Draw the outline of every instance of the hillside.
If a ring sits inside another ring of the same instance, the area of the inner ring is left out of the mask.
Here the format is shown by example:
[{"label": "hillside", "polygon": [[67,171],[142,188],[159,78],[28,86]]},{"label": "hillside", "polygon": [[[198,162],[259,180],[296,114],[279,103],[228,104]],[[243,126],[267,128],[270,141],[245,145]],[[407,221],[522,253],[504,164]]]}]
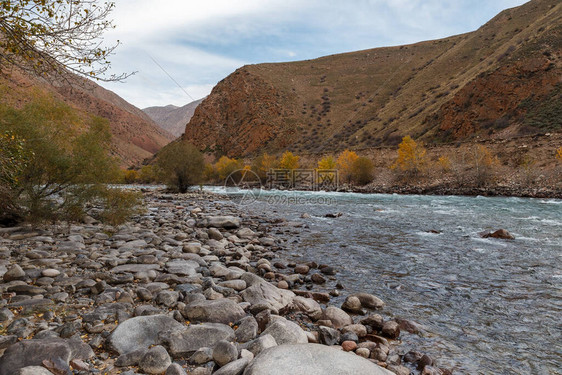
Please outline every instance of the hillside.
[{"label": "hillside", "polygon": [[359,150],[395,145],[407,134],[428,144],[445,144],[486,139],[506,139],[562,130],[562,4],[557,0],[534,0],[519,7],[504,11],[476,31],[443,39],[404,46],[373,49],[295,62],[243,66],[217,84],[210,95],[198,106],[193,117],[186,127],[184,139],[191,141],[203,150],[236,157],[253,155],[262,151],[277,152],[287,149],[304,154],[315,154],[348,148]]},{"label": "hillside", "polygon": [[0,100],[3,104],[7,104],[18,108],[38,96],[50,95],[54,100],[63,101],[75,109],[79,119],[94,115],[108,119],[113,137],[111,153],[119,158],[121,165],[125,167],[139,163],[144,159],[149,157],[175,137],[159,127],[143,112],[114,93],[101,87],[95,83],[73,76],[70,82],[49,83],[44,80],[24,75],[15,69],[0,76]]},{"label": "hillside", "polygon": [[200,99],[179,107],[173,105],[163,106],[157,106],[145,108],[143,110],[156,124],[176,137],[181,136],[185,130],[185,125],[189,122],[193,115],[197,106],[204,100]]}]

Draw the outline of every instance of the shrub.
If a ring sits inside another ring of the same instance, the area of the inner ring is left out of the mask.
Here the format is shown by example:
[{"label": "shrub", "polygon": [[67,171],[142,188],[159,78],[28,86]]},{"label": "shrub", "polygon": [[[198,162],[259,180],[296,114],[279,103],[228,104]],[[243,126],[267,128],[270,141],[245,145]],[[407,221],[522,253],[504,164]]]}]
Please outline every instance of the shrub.
[{"label": "shrub", "polygon": [[556,153],[556,157],[558,160],[558,161],[562,163],[562,147],[561,147],[557,149]]},{"label": "shrub", "polygon": [[360,185],[364,185],[367,184],[373,180],[374,172],[374,166],[373,162],[369,159],[364,157],[360,157],[354,161],[352,168],[352,177],[354,182]]},{"label": "shrub", "polygon": [[139,192],[122,190],[120,189],[107,189],[101,197],[101,204],[104,209],[99,216],[101,220],[115,226],[122,224],[127,221],[128,218],[135,214],[141,213],[142,194]]},{"label": "shrub", "polygon": [[393,169],[398,169],[411,175],[418,175],[425,167],[427,163],[426,150],[422,145],[417,143],[409,136],[405,136],[399,145],[398,152],[398,157],[394,164],[390,167]]},{"label": "shrub", "polygon": [[187,142],[181,141],[177,141],[165,147],[157,156],[156,163],[158,170],[159,179],[163,182],[171,189],[178,192],[183,193],[187,192],[188,188],[195,184],[200,183],[205,165],[203,156],[196,147]]},{"label": "shrub", "polygon": [[438,164],[442,170],[442,171],[447,172],[451,170],[451,162],[449,157],[445,156],[440,156],[438,160]]},{"label": "shrub", "polygon": [[138,174],[138,178],[139,182],[144,183],[152,183],[156,181],[157,179],[155,168],[151,165],[145,165],[143,166],[142,166]]},{"label": "shrub", "polygon": [[299,167],[299,163],[300,157],[295,155],[291,152],[290,151],[286,151],[282,156],[279,162],[279,168],[283,169],[287,169],[291,170],[300,168]]},{"label": "shrub", "polygon": [[498,158],[492,154],[490,150],[484,145],[478,145],[473,149],[472,158],[472,165],[474,172],[476,184],[480,186],[487,184],[492,178],[496,168],[499,164]]},{"label": "shrub", "polygon": [[344,150],[338,157],[337,162],[337,166],[340,179],[348,183],[351,183],[353,175],[353,167],[355,163],[359,157],[355,152],[348,150]]},{"label": "shrub", "polygon": [[132,169],[130,169],[123,172],[123,179],[125,184],[133,184],[139,180],[139,175],[137,171]]}]

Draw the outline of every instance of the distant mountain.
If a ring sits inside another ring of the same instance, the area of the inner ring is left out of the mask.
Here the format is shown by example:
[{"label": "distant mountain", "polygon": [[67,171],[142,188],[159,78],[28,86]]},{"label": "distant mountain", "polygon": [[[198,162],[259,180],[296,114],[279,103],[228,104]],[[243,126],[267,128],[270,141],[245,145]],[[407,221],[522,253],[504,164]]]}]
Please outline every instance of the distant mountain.
[{"label": "distant mountain", "polygon": [[162,128],[174,135],[175,137],[179,137],[184,133],[186,124],[189,122],[193,115],[197,106],[204,100],[204,98],[192,102],[181,107],[170,105],[162,107],[157,106],[145,108],[143,110],[152,120]]},{"label": "distant mountain", "polygon": [[395,146],[406,134],[430,144],[442,144],[487,139],[510,139],[518,136],[562,131],[562,3],[558,0],[533,0],[521,6],[504,11],[476,31],[443,39],[403,46],[373,49],[295,62],[251,65],[240,68],[217,84],[210,95],[199,105],[185,130],[184,139],[194,143],[200,148],[235,157],[254,155],[262,151],[277,152],[288,149],[304,154],[341,151],[346,148],[359,150],[385,146]]},{"label": "distant mountain", "polygon": [[153,154],[172,140],[174,136],[157,126],[143,111],[129,103],[114,93],[105,89],[93,82],[70,74],[68,80],[56,82],[47,82],[42,79],[25,75],[14,69],[0,75],[1,102],[16,107],[20,107],[34,98],[38,95],[51,95],[53,99],[63,101],[75,109],[79,119],[89,115],[94,115],[108,119],[113,137],[111,153],[118,157],[122,166],[128,166],[139,163]]}]

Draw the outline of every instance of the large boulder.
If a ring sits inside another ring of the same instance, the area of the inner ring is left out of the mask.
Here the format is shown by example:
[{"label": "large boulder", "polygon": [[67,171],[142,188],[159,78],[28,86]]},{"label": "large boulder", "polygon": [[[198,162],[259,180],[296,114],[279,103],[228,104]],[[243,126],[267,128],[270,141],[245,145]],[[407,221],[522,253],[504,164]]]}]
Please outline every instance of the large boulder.
[{"label": "large boulder", "polygon": [[244,311],[237,303],[232,300],[224,298],[221,299],[200,301],[191,303],[182,310],[183,315],[190,320],[197,321],[202,321],[216,323],[223,323],[225,324],[237,322],[246,315]]},{"label": "large boulder", "polygon": [[110,346],[120,354],[124,354],[130,352],[140,349],[146,349],[153,345],[161,344],[160,333],[170,330],[176,331],[185,329],[185,326],[168,316],[162,315],[153,315],[149,316],[140,316],[129,319],[118,325],[109,338]]},{"label": "large boulder", "polygon": [[346,312],[339,308],[333,306],[329,306],[325,309],[323,319],[331,321],[335,328],[341,328],[345,326],[353,324],[353,320]]},{"label": "large boulder", "polygon": [[372,309],[378,309],[382,308],[385,304],[381,299],[371,294],[365,293],[356,293],[351,295],[351,297],[355,297],[359,299],[360,302],[362,307]]},{"label": "large boulder", "polygon": [[170,331],[161,336],[169,348],[169,353],[175,358],[189,356],[199,349],[205,347],[214,347],[216,343],[222,340],[233,341],[235,337],[233,329],[227,325],[218,323],[203,323],[205,324],[191,325],[181,330]]},{"label": "large boulder", "polygon": [[504,229],[500,229],[493,232],[489,231],[481,232],[480,235],[483,238],[493,238],[511,240],[515,239],[515,238],[511,233]]},{"label": "large boulder", "polygon": [[356,355],[332,348],[327,346],[315,344],[297,344],[293,345],[283,345],[274,347],[267,349],[258,355],[246,369],[243,375],[323,375],[327,374],[350,375],[393,375],[393,373],[378,366],[366,359]]},{"label": "large boulder", "polygon": [[74,359],[81,359],[85,360],[95,355],[90,347],[79,340],[65,340],[57,338],[49,339],[23,340],[8,347],[0,359],[0,375],[13,375],[20,369],[31,366],[42,366],[43,360],[48,360],[55,361],[62,364],[67,367],[70,361]]},{"label": "large boulder", "polygon": [[292,301],[295,295],[292,291],[280,289],[262,279],[259,281],[253,280],[249,282],[250,277],[245,274],[242,278],[246,281],[247,285],[252,285],[240,293],[240,295],[244,300],[252,305],[265,304],[278,311],[288,306]]},{"label": "large boulder", "polygon": [[301,296],[297,296],[293,298],[291,303],[288,307],[290,311],[296,311],[301,312],[309,316],[313,320],[317,320],[322,318],[323,312],[321,306],[315,300],[311,298],[306,298]]},{"label": "large boulder", "polygon": [[290,344],[307,343],[308,341],[306,334],[298,325],[284,318],[280,317],[269,324],[269,326],[263,331],[262,335],[272,335],[278,345]]}]

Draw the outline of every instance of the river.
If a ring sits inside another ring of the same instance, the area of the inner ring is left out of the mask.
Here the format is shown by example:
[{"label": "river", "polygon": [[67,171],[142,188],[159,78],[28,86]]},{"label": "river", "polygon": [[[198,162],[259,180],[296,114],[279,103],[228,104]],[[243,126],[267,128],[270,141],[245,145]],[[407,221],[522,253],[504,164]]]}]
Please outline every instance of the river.
[{"label": "river", "polygon": [[[423,327],[422,334],[401,334],[403,353],[414,348],[437,359],[440,366],[454,369],[455,373],[490,374],[562,374],[562,200],[541,199],[398,195],[340,193],[255,191],[250,202],[248,192],[207,187],[210,191],[227,194],[237,203],[240,209],[260,215],[280,217],[307,224],[291,241],[287,241],[288,259],[292,257],[301,262],[311,260],[338,266],[338,279],[347,287],[345,292],[364,291],[381,297],[387,304],[382,314],[413,320]],[[478,232],[505,228],[515,236],[516,240],[481,239]],[[326,213],[344,213],[340,218],[325,218]],[[303,213],[311,214],[310,218],[300,218]]]}]

